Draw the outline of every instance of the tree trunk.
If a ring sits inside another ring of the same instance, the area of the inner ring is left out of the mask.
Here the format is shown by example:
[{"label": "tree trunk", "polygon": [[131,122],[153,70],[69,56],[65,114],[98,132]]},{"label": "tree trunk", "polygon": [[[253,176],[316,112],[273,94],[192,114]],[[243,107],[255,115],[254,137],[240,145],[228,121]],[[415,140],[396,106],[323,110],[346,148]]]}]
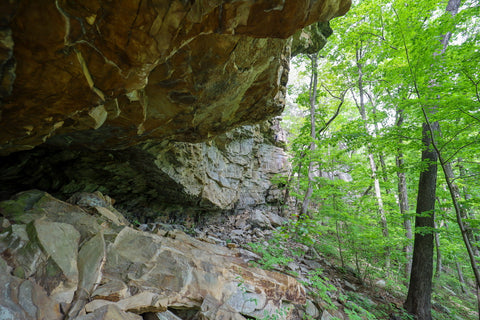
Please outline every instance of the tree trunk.
[{"label": "tree trunk", "polygon": [[[385,157],[383,153],[384,152],[379,152],[378,158],[382,172],[382,178],[384,182],[388,182],[388,178],[387,167],[385,161]],[[377,117],[376,113],[377,113],[376,107],[371,98],[370,100],[372,103],[372,111],[374,120],[375,136],[379,136],[379,132],[380,132],[378,124]],[[385,190],[386,194],[390,194],[390,190],[389,188],[385,188]]]},{"label": "tree trunk", "polygon": [[[411,270],[412,258],[412,254],[413,248],[411,242],[413,238],[411,219],[408,215],[409,208],[408,193],[407,188],[406,175],[404,167],[404,156],[402,152],[401,147],[403,141],[400,137],[398,143],[396,159],[397,172],[398,184],[398,195],[400,212],[403,218],[403,226],[404,224],[406,238],[408,239],[408,244],[404,246],[404,251],[406,256],[405,273],[407,278],[410,274]],[[402,127],[404,118],[403,115],[403,110],[397,108],[396,121],[396,125],[399,130]]]},{"label": "tree trunk", "polygon": [[406,175],[402,168],[404,165],[404,161],[402,152],[399,149],[396,157],[396,161],[398,170],[397,172],[398,182],[398,192],[400,212],[403,218],[403,223],[405,230],[405,235],[409,243],[404,247],[404,251],[406,256],[405,273],[407,277],[410,275],[412,262],[412,255],[413,247],[410,241],[413,239],[413,235],[411,219],[408,214],[409,208],[407,187],[406,180]]},{"label": "tree trunk", "polygon": [[[480,242],[479,234],[478,230],[474,230],[470,225],[466,225],[467,236],[472,244],[472,248],[475,256],[478,257],[480,256],[479,244]],[[475,219],[475,215],[465,206],[461,206],[462,212],[462,218],[467,219]],[[472,198],[468,191],[467,185],[463,185],[463,197],[467,202]],[[466,172],[464,167],[462,164],[462,160],[461,157],[458,161],[459,165],[458,165],[460,173],[460,177],[466,176]],[[451,172],[451,167],[450,170]]]},{"label": "tree trunk", "polygon": [[466,247],[470,262],[475,279],[476,283],[477,296],[478,312],[480,320],[480,270],[477,262],[477,258],[471,241],[468,235],[468,231],[463,220],[463,215],[466,215],[464,207],[460,205],[460,192],[458,186],[454,182],[455,178],[450,163],[446,162],[443,158],[441,153],[439,149],[433,140],[433,145],[440,161],[441,165],[452,201],[455,210],[457,222],[459,226],[465,246]]},{"label": "tree trunk", "polygon": [[462,293],[467,293],[466,289],[465,288],[465,282],[461,266],[458,260],[456,260],[456,267],[459,281]]},{"label": "tree trunk", "polygon": [[[440,236],[438,232],[436,232],[434,233],[436,252],[436,263],[435,278],[439,278],[440,275],[443,267],[442,264],[442,258],[440,246]],[[437,225],[435,222],[435,229],[437,229]],[[442,227],[442,223],[441,222],[440,227]]]},{"label": "tree trunk", "polygon": [[307,188],[302,204],[301,211],[301,215],[304,216],[308,214],[308,209],[310,202],[311,197],[313,193],[313,188],[314,162],[311,158],[316,148],[316,145],[315,110],[317,90],[318,74],[317,70],[318,66],[318,54],[313,54],[310,58],[312,62],[312,70],[310,86],[310,119],[311,129],[310,133],[311,138],[310,147],[310,157],[308,171],[307,175],[308,177],[308,184]]},{"label": "tree trunk", "polygon": [[[431,312],[431,298],[433,263],[433,237],[432,228],[434,228],[435,217],[434,213],[437,172],[438,149],[434,148],[435,144],[434,137],[439,131],[439,122],[429,123],[427,112],[423,106],[422,110],[425,120],[422,130],[422,141],[425,148],[422,152],[422,163],[427,163],[427,170],[420,173],[416,212],[414,249],[413,254],[412,269],[407,297],[405,304],[407,311],[414,314],[420,320],[428,320],[432,319]],[[454,15],[458,12],[461,0],[449,0],[446,10]],[[452,33],[449,30],[442,38],[441,42],[443,46],[442,51],[434,56],[444,54]],[[417,83],[415,83],[415,89],[418,98],[421,98],[418,88]],[[408,51],[404,43],[408,59]],[[432,79],[433,83],[437,79]],[[434,112],[434,110],[429,110],[429,112]]]},{"label": "tree trunk", "polygon": [[[462,268],[458,260],[454,255],[453,260],[455,260],[458,278],[460,285],[462,293],[466,294],[467,293],[465,280],[464,279]],[[445,226],[446,230],[449,230],[448,225],[448,223],[445,223]]]},{"label": "tree trunk", "polygon": [[[373,153],[371,151],[371,144],[369,143],[367,147],[368,152],[368,156],[371,172],[372,170],[372,178],[374,181],[374,189],[378,207],[378,211],[380,218],[380,222],[382,229],[382,233],[385,238],[388,238],[389,236],[387,221],[384,209],[383,201],[381,193],[380,184],[377,171],[377,167],[375,162]],[[362,50],[362,46],[357,44],[356,57],[356,62],[358,73],[358,78],[357,82],[359,91],[359,102],[357,105],[366,131],[368,130],[365,103],[365,95],[363,81],[363,66],[360,60],[363,55]],[[390,265],[390,249],[387,245],[385,248],[385,267],[388,274]]]},{"label": "tree trunk", "polygon": [[[408,312],[417,316],[419,320],[431,320],[431,296],[432,286],[434,241],[433,240],[433,232],[435,217],[434,212],[437,175],[437,155],[433,147],[428,125],[424,123],[422,133],[422,141],[425,149],[422,152],[422,163],[427,164],[427,168],[420,173],[416,212],[415,227],[415,234],[412,267],[407,298],[405,303],[405,307]],[[438,122],[431,125],[438,130]]]}]

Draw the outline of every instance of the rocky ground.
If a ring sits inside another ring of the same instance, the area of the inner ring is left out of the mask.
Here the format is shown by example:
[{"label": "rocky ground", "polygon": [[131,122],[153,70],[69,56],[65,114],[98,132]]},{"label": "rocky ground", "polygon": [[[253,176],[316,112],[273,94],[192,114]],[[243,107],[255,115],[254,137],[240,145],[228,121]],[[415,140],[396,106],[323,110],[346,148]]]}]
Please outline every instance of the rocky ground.
[{"label": "rocky ground", "polygon": [[[248,210],[240,214],[224,217],[213,218],[199,226],[176,224],[153,223],[139,225],[140,229],[152,232],[180,230],[190,234],[200,240],[225,247],[240,248],[250,264],[271,269],[282,273],[291,275],[306,286],[307,294],[307,302],[302,310],[304,319],[350,319],[344,308],[352,308],[357,304],[366,311],[361,318],[370,319],[368,312],[376,308],[383,308],[387,319],[400,319],[401,309],[404,298],[398,293],[394,295],[385,289],[385,280],[377,279],[373,286],[365,283],[356,275],[354,270],[340,268],[337,262],[321,256],[313,249],[298,243],[285,241],[279,244],[280,248],[287,255],[284,260],[273,261],[267,265],[262,264],[262,254],[253,248],[272,246],[270,240],[281,226],[287,223],[287,219],[269,211],[255,210]],[[301,254],[288,254],[288,252],[296,252]],[[362,315],[360,308],[358,313]]]},{"label": "rocky ground", "polygon": [[[10,200],[0,202],[0,286],[1,290],[0,309],[1,319],[119,319],[124,320],[161,319],[373,319],[372,312],[382,310],[385,319],[400,319],[403,297],[394,295],[385,289],[385,280],[364,283],[351,270],[339,268],[335,262],[320,256],[313,248],[287,241],[275,244],[283,254],[265,264],[266,257],[261,254],[272,242],[274,232],[287,220],[275,214],[254,210],[210,221],[202,225],[177,225],[154,223],[133,225],[113,207],[111,198],[100,193],[79,193],[64,202],[42,191],[33,190],[19,194]],[[352,309],[357,317],[352,317]]]},{"label": "rocky ground", "polygon": [[305,287],[291,276],[250,266],[249,261],[255,260],[256,256],[241,248],[230,243],[225,246],[214,244],[212,238],[195,238],[178,229],[159,227],[146,232],[131,225],[113,206],[110,198],[99,193],[78,193],[66,202],[57,199],[42,191],[33,190],[18,194],[13,199],[0,202],[1,221],[0,226],[0,285],[2,297],[0,301],[0,313],[3,319],[139,319],[156,317],[160,319],[234,319],[259,318],[289,308],[288,318],[301,318],[301,308],[306,302]]}]

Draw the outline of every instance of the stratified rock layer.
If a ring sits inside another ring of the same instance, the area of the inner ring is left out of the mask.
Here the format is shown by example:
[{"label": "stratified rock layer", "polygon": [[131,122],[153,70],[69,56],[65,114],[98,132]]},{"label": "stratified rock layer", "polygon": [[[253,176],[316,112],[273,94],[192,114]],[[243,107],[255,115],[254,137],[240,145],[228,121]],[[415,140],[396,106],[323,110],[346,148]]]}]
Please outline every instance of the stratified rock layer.
[{"label": "stratified rock layer", "polygon": [[167,216],[171,213],[178,220],[195,210],[199,213],[234,209],[241,210],[268,206],[270,210],[278,210],[284,199],[284,194],[271,179],[277,175],[287,176],[290,167],[287,156],[281,147],[284,140],[277,120],[272,120],[259,125],[244,126],[218,136],[209,142],[197,143],[176,142],[146,143],[125,150],[113,151],[93,151],[86,149],[78,149],[51,147],[39,147],[29,151],[17,152],[0,160],[0,191],[5,199],[17,192],[33,187],[69,197],[75,192],[86,191],[92,192],[98,190],[114,197],[121,206],[139,218],[144,217],[153,220]]},{"label": "stratified rock layer", "polygon": [[69,201],[79,203],[82,207],[58,200],[46,193],[35,190],[19,194],[14,199],[0,202],[0,283],[5,290],[0,301],[0,314],[20,319],[62,319],[61,309],[71,319],[140,319],[136,314],[154,313],[170,311],[198,313],[198,319],[245,319],[243,315],[256,318],[277,312],[284,307],[306,304],[305,288],[292,277],[275,272],[249,267],[247,256],[242,255],[242,250],[215,245],[196,239],[178,231],[150,233],[137,230],[125,224],[122,215],[112,207],[110,198],[99,194],[80,194]]},{"label": "stratified rock layer", "polygon": [[325,21],[345,13],[349,8],[350,0],[290,0],[232,1],[212,0],[182,1],[178,0],[134,1],[67,1],[63,0],[49,1],[24,0],[2,5],[2,24],[0,54],[1,105],[0,122],[0,153],[4,155],[17,151],[30,149],[47,141],[62,147],[83,145],[91,149],[121,149],[146,140],[172,140],[194,142],[204,140],[242,124],[258,122],[282,111],[287,76],[289,52],[285,40],[301,28],[318,21]]}]

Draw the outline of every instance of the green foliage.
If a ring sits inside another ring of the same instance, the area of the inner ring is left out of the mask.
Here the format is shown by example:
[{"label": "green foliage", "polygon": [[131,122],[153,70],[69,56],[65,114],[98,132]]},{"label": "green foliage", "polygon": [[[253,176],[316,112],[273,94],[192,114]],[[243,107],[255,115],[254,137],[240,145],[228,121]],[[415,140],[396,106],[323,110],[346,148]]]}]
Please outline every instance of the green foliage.
[{"label": "green foliage", "polygon": [[261,255],[263,257],[257,262],[260,267],[265,269],[270,270],[284,266],[288,265],[288,263],[293,261],[293,258],[289,257],[286,253],[287,251],[286,247],[278,237],[274,237],[268,241],[268,245],[261,243],[250,243],[248,244],[252,250],[254,252]]},{"label": "green foliage", "polygon": [[[465,1],[456,17],[445,11],[446,1],[427,0],[413,6],[407,0],[381,1],[355,1],[351,10],[345,17],[331,21],[335,32],[323,50],[318,71],[320,83],[315,112],[316,128],[322,128],[335,110],[338,100],[332,96],[350,87],[340,114],[330,126],[312,139],[310,135],[310,123],[306,114],[309,103],[308,85],[303,84],[290,89],[302,113],[297,118],[292,111],[289,117],[290,126],[296,128],[289,144],[294,174],[287,187],[300,204],[307,189],[309,163],[314,162],[315,171],[309,216],[293,219],[281,229],[280,235],[284,241],[297,241],[315,248],[318,252],[336,259],[345,267],[352,267],[363,281],[368,282],[381,277],[404,293],[408,277],[403,270],[410,257],[405,255],[405,247],[412,244],[412,240],[405,237],[404,221],[415,219],[415,200],[422,190],[418,190],[418,174],[427,168],[427,164],[420,161],[423,114],[422,109],[435,107],[436,113],[431,116],[431,121],[438,121],[442,129],[441,135],[435,137],[444,156],[452,165],[456,182],[463,198],[461,204],[467,215],[464,221],[469,229],[477,234],[480,227],[480,178],[480,116],[477,112],[480,108],[480,23],[480,7],[472,0]],[[474,295],[470,292],[463,294],[460,287],[472,285],[473,278],[444,177],[438,177],[436,220],[439,227],[435,229],[417,228],[416,234],[438,233],[444,269],[435,287],[437,297],[449,297],[444,287],[454,290],[473,310]],[[399,209],[398,183],[400,174],[405,174],[409,209],[402,214]],[[374,175],[378,177],[388,236],[383,235],[384,227],[380,224],[378,195],[374,191]],[[311,73],[311,66],[304,57],[298,57],[294,64],[304,68],[303,75]],[[448,50],[442,53],[441,35],[453,31]],[[362,310],[351,305],[349,317],[366,317]],[[460,284],[456,270],[458,261],[468,284]],[[453,298],[443,300],[453,310],[458,302]],[[375,162],[377,172],[372,172],[370,154]],[[308,147],[313,140],[316,146],[313,152]],[[352,303],[364,309],[370,310],[357,301]],[[360,115],[362,97],[365,117]],[[396,163],[401,154],[404,165]]]},{"label": "green foliage", "polygon": [[285,307],[280,308],[276,310],[272,313],[267,313],[269,312],[265,310],[264,313],[264,317],[261,318],[261,320],[281,320],[286,319],[287,316],[291,309],[291,307],[283,306]]},{"label": "green foliage", "polygon": [[307,217],[303,216],[298,219],[290,219],[287,224],[280,228],[278,235],[285,240],[290,240],[307,245],[313,245],[316,241],[316,237],[320,236],[318,225],[318,221]]},{"label": "green foliage", "polygon": [[338,308],[334,304],[329,294],[337,291],[336,287],[329,283],[327,279],[323,276],[321,270],[317,269],[318,270],[311,271],[306,281],[303,282],[304,285],[310,287],[312,291],[313,296],[321,299],[326,305],[328,310],[335,310]]}]

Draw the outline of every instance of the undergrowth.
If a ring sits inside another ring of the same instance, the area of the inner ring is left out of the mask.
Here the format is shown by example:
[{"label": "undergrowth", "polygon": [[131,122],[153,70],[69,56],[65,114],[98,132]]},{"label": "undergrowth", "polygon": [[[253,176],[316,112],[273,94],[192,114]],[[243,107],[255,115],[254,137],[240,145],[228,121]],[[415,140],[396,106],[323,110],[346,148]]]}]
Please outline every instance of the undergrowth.
[{"label": "undergrowth", "polygon": [[[404,276],[401,269],[402,263],[392,263],[391,270],[387,273],[381,268],[377,267],[383,261],[378,252],[373,252],[363,255],[367,248],[361,248],[359,243],[352,245],[348,242],[348,235],[344,235],[344,242],[339,242],[331,228],[314,219],[305,218],[297,220],[291,220],[283,226],[278,228],[271,238],[260,243],[249,243],[250,249],[261,257],[254,265],[269,270],[278,270],[298,276],[296,272],[292,271],[287,267],[299,257],[305,257],[307,250],[310,256],[318,254],[324,259],[330,260],[332,264],[329,268],[334,270],[338,278],[353,276],[366,286],[360,292],[342,291],[335,287],[322,268],[309,271],[307,275],[303,274],[301,282],[307,289],[312,300],[321,301],[322,309],[330,311],[337,310],[341,304],[341,309],[348,319],[357,320],[363,319],[372,320],[389,319],[393,315],[402,320],[414,320],[401,307],[405,298],[407,281]],[[436,280],[436,286],[440,286],[454,288],[457,293],[447,294],[442,290],[433,294],[433,298],[437,305],[446,307],[432,309],[433,319],[439,320],[456,319],[470,319],[475,308],[470,299],[465,299],[465,294],[460,293],[460,287],[454,276],[446,274]],[[383,302],[373,301],[369,296],[383,297],[390,296]],[[381,288],[374,285],[377,278],[385,281],[385,287]],[[278,314],[267,316],[263,319],[277,319]]]}]

